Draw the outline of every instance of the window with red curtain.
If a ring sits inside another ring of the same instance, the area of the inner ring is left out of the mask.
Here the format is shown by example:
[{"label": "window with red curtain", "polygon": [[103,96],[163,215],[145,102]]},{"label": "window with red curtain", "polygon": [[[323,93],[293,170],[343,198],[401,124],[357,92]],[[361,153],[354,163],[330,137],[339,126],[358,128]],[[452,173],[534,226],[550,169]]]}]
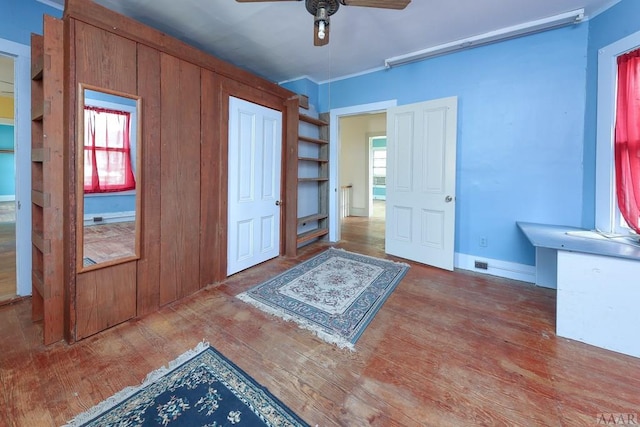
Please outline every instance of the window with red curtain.
[{"label": "window with red curtain", "polygon": [[635,232],[640,233],[640,49],[638,49],[618,57],[618,86],[614,152],[615,150],[616,190],[619,210],[627,223]]},{"label": "window with red curtain", "polygon": [[130,132],[130,112],[121,111],[85,105],[84,188],[85,193],[99,193],[125,191],[135,189],[135,178],[132,170],[131,161]]}]

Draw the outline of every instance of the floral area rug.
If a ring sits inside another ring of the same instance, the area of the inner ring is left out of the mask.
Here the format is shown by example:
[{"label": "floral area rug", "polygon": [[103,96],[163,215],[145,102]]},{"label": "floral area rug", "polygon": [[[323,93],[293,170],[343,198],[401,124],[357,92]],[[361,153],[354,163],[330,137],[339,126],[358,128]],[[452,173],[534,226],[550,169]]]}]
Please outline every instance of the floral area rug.
[{"label": "floral area rug", "polygon": [[297,323],[302,327],[313,331],[321,338],[342,348],[354,349],[354,345],[374,316],[409,268],[407,264],[399,263],[349,252],[338,249],[331,248],[317,256],[237,296],[242,300],[255,306],[266,312]]},{"label": "floral area rug", "polygon": [[162,368],[150,374],[141,386],[125,389],[97,406],[73,419],[66,427],[85,426],[117,426],[121,427],[138,426],[201,426],[206,427],[241,426],[308,426],[308,425],[242,370],[206,343],[201,343],[197,348],[188,352],[169,364],[168,368]]}]

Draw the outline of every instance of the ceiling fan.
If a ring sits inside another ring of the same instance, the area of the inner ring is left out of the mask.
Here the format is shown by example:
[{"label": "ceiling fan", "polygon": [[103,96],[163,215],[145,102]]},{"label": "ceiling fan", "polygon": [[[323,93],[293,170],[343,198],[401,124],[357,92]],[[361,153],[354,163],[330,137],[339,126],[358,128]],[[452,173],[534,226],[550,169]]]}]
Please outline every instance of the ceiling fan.
[{"label": "ceiling fan", "polygon": [[[412,0],[305,0],[305,5],[308,12],[314,16],[314,46],[322,46],[329,43],[329,30],[330,16],[337,12],[340,5],[349,6],[357,6],[400,10],[405,8]],[[235,0],[238,2],[256,2],[279,1],[303,1],[301,0]]]}]

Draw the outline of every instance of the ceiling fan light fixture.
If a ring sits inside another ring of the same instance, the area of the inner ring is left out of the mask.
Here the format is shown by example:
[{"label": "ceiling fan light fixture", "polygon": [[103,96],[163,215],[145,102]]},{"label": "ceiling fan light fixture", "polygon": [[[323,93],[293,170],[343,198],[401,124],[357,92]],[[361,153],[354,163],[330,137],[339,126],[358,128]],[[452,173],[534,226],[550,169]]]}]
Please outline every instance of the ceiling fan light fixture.
[{"label": "ceiling fan light fixture", "polygon": [[322,4],[317,10],[315,16],[315,23],[318,28],[318,37],[320,40],[324,40],[326,33],[326,28],[329,24],[329,15],[326,8]]},{"label": "ceiling fan light fixture", "polygon": [[325,38],[325,25],[326,25],[324,21],[320,21],[318,27],[318,38],[322,40]]},{"label": "ceiling fan light fixture", "polygon": [[[404,9],[412,0],[305,0],[305,6],[307,10],[314,18],[314,25],[313,29],[314,41],[314,46],[323,46],[329,44],[330,16],[336,13],[341,5],[357,6],[386,9]],[[241,3],[249,3],[279,1],[290,1],[288,0],[235,0]],[[47,0],[38,0],[41,1],[49,1]]]}]

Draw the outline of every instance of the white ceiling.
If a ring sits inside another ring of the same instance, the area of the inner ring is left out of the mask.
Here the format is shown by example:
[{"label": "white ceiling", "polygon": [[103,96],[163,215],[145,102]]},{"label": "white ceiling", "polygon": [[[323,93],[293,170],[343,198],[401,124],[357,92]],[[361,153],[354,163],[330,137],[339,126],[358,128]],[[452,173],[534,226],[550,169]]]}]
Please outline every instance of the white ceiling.
[{"label": "white ceiling", "polygon": [[[303,1],[285,1],[250,3],[238,3],[233,0],[94,0],[99,4],[138,20],[275,82],[280,82],[306,76],[317,82],[325,81],[382,67],[386,58],[399,55],[582,8],[588,18],[615,4],[618,0],[414,0],[402,11],[349,6],[342,6],[331,18],[330,44],[322,47],[313,47],[313,17],[307,12]],[[60,3],[64,0],[49,0]]]}]

